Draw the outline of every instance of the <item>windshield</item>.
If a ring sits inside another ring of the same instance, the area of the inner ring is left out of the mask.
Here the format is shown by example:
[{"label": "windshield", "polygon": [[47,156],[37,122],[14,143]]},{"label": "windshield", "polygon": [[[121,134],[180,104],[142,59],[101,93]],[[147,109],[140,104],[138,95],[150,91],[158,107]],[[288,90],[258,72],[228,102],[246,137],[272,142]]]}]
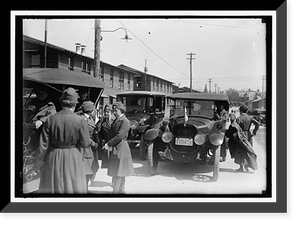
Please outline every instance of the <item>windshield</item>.
[{"label": "windshield", "polygon": [[155,97],[151,96],[132,95],[134,96],[129,96],[123,97],[119,96],[118,98],[122,100],[126,107],[126,112],[129,113],[155,113],[160,113],[164,112],[164,98],[160,96]]},{"label": "windshield", "polygon": [[188,116],[192,116],[203,117],[211,119],[214,118],[214,112],[215,106],[214,101],[198,100],[174,100],[172,104],[171,105],[171,116],[175,116],[175,114],[178,118],[180,116],[184,116],[184,110],[186,107],[186,112]]}]

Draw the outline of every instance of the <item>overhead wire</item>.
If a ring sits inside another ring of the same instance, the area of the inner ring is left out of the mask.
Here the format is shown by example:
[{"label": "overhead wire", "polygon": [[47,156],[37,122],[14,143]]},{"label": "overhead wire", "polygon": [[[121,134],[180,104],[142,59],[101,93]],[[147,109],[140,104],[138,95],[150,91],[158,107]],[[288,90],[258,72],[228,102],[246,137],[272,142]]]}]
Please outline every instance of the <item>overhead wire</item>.
[{"label": "overhead wire", "polygon": [[[176,68],[172,65],[159,55],[155,52],[140,39],[127,27],[121,22],[119,20],[117,21],[121,23],[120,24],[126,28],[135,38],[139,41],[149,50],[163,61],[172,68],[181,74],[187,77],[190,77],[184,73]],[[198,84],[199,88],[202,88],[199,86]]]},{"label": "overhead wire", "polygon": [[[166,67],[161,66],[160,62],[157,58],[152,56],[150,52],[144,49],[145,47],[144,45],[140,45],[139,42],[129,42],[132,47],[133,47],[145,57],[148,61],[148,63],[151,62],[159,68],[166,72],[166,73],[171,74],[173,73],[166,69]],[[179,79],[182,80],[186,78],[184,78]],[[123,24],[122,25],[123,27]]]},{"label": "overhead wire", "polygon": [[[245,81],[249,80],[249,77],[245,78],[238,76],[233,76],[226,71],[220,69],[216,67],[215,66],[198,59],[200,57],[197,57],[196,63],[200,65],[214,74],[221,75],[221,77],[213,77],[214,81],[223,82],[229,82],[229,80],[241,81]],[[172,65],[162,57],[154,51],[152,49],[127,27],[121,21],[117,20],[120,24],[128,30],[137,40],[153,54],[173,69],[182,75],[189,78],[189,76],[183,72],[179,70]],[[176,41],[175,37],[177,38],[176,34],[170,28],[169,31],[165,28],[165,30],[169,35],[172,39],[170,38],[155,24],[155,25],[161,33],[164,36],[177,48],[183,52],[187,52],[180,46],[185,46],[180,42]],[[199,82],[199,80],[204,80],[205,82],[208,78],[212,78],[212,76],[207,77],[195,79],[194,76],[192,79],[195,84],[201,88],[197,82]],[[139,52],[139,48],[138,48],[133,45],[135,49],[136,48]],[[164,69],[164,71],[166,71],[164,67],[159,67]],[[173,33],[173,37],[169,32]],[[183,80],[181,79],[173,79],[176,80]],[[157,66],[160,64],[156,64]],[[164,27],[163,24],[162,27]]]}]

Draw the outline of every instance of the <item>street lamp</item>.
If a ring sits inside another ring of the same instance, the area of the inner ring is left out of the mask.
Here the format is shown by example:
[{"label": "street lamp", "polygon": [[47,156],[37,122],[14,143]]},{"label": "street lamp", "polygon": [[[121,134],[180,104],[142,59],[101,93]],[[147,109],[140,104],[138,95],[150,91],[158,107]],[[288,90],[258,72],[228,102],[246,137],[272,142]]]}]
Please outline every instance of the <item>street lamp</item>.
[{"label": "street lamp", "polygon": [[94,60],[95,64],[94,77],[99,78],[101,68],[100,67],[100,43],[103,39],[102,35],[101,37],[101,32],[115,32],[121,29],[125,31],[126,34],[125,35],[122,39],[127,41],[132,39],[128,37],[127,31],[124,27],[120,27],[116,29],[112,30],[102,30],[100,26],[100,21],[101,20],[97,19],[95,21],[95,43]]},{"label": "street lamp", "polygon": [[102,35],[101,37],[101,32],[115,32],[121,29],[123,29],[126,33],[124,37],[124,38],[121,39],[126,40],[127,43],[128,40],[132,40],[132,38],[129,38],[127,32],[127,31],[124,27],[120,27],[114,30],[102,30],[100,27],[100,41],[104,40],[103,39]]}]

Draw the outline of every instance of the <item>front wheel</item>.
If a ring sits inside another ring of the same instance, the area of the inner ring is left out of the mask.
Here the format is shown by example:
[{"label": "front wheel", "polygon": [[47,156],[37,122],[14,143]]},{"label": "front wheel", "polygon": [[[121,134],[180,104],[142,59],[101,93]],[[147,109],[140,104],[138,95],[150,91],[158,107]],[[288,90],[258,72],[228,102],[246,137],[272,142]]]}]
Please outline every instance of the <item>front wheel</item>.
[{"label": "front wheel", "polygon": [[221,146],[220,146],[215,150],[214,155],[214,161],[213,176],[213,180],[216,181],[217,181],[219,177],[219,173],[220,159],[220,154]]},{"label": "front wheel", "polygon": [[158,166],[158,153],[155,149],[154,151],[154,142],[151,142],[148,146],[148,152],[147,150],[148,160],[147,158],[148,162],[148,169],[151,175],[156,175]]}]

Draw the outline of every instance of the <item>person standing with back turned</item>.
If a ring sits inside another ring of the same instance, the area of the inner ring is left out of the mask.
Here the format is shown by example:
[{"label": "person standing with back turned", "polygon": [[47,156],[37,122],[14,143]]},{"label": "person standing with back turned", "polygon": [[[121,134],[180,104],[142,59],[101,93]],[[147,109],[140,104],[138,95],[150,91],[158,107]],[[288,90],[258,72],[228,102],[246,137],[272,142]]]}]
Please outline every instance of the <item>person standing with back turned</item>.
[{"label": "person standing with back turned", "polygon": [[103,149],[109,151],[109,159],[107,175],[112,176],[113,194],[125,194],[125,176],[131,176],[134,172],[132,158],[129,146],[127,142],[127,138],[130,127],[129,121],[124,114],[125,110],[124,105],[120,102],[115,102],[113,105],[113,112],[116,118],[112,124],[108,137],[108,142],[104,145]]},{"label": "person standing with back turned", "polygon": [[43,127],[40,137],[40,144],[37,153],[33,170],[36,171],[41,170],[39,193],[50,194],[70,194],[87,193],[86,184],[86,180],[82,156],[79,150],[80,147],[85,148],[89,147],[90,141],[88,127],[86,121],[82,118],[74,113],[75,107],[77,103],[78,95],[73,88],[68,88],[63,93],[60,99],[61,104],[63,109],[46,120]]},{"label": "person standing with back turned", "polygon": [[[248,140],[251,144],[253,147],[253,136],[255,136],[259,128],[260,124],[260,123],[251,116],[247,114],[248,108],[246,105],[242,104],[239,109],[241,114],[236,120],[237,124],[241,127],[248,139]],[[252,134],[250,130],[252,123],[256,126],[255,127],[252,132]]]}]

